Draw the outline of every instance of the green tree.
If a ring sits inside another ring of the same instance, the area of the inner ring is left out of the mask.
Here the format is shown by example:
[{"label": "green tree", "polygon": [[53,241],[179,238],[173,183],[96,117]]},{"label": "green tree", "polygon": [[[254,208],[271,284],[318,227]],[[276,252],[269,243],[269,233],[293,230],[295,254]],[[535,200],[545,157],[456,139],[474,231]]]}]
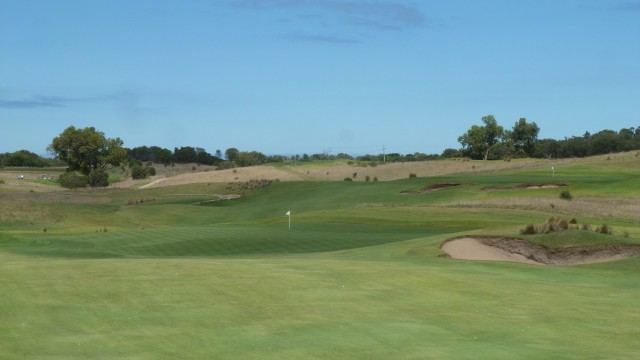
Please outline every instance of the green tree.
[{"label": "green tree", "polygon": [[82,129],[76,129],[73,125],[66,129],[58,136],[54,138],[52,142],[48,147],[48,151],[55,155],[59,159],[67,163],[68,167],[68,171],[78,171],[88,176],[91,171],[95,169],[104,169],[109,166],[116,167],[127,160],[127,150],[122,147],[123,143],[119,138],[112,139],[106,138],[103,132],[98,131],[93,127],[89,127]]},{"label": "green tree", "polygon": [[478,159],[482,158],[486,161],[489,157],[489,153],[493,146],[498,143],[504,132],[503,127],[498,125],[493,115],[488,115],[482,118],[483,126],[474,125],[464,134],[458,138],[466,153],[473,158]]},{"label": "green tree", "polygon": [[187,147],[174,148],[173,156],[176,163],[196,163],[197,161],[196,157],[197,153],[196,149],[190,146],[185,146]]},{"label": "green tree", "polygon": [[228,148],[225,152],[225,156],[228,161],[230,162],[234,162],[239,159],[238,158],[240,153],[238,149],[234,148]]},{"label": "green tree", "polygon": [[516,151],[522,151],[526,156],[533,157],[538,134],[540,130],[535,122],[527,123],[526,118],[520,118],[515,124],[513,128],[509,133],[509,136],[515,147]]}]

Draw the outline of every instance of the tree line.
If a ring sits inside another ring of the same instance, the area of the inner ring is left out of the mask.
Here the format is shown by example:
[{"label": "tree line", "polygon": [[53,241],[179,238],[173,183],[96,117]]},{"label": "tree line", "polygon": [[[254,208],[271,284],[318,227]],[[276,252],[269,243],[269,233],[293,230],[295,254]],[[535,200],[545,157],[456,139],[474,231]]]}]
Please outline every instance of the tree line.
[{"label": "tree line", "polygon": [[482,124],[474,125],[458,138],[461,149],[446,149],[440,154],[413,153],[404,155],[399,153],[353,156],[343,153],[335,155],[324,153],[295,155],[291,156],[267,155],[257,151],[241,151],[236,148],[228,148],[224,153],[219,149],[212,155],[202,148],[186,146],[171,150],[156,146],[142,146],[129,149],[124,147],[121,138],[108,138],[101,132],[92,127],[81,129],[70,126],[52,140],[47,149],[56,158],[48,159],[26,150],[0,154],[0,167],[42,167],[68,165],[67,171],[60,178],[60,182],[67,187],[108,186],[108,168],[123,168],[128,164],[134,177],[145,177],[156,172],[151,163],[168,165],[178,163],[191,163],[214,166],[218,169],[250,166],[280,162],[303,162],[341,159],[374,162],[405,162],[433,160],[447,158],[465,158],[491,160],[526,157],[539,158],[556,158],[581,157],[635,150],[640,150],[640,128],[624,128],[618,131],[603,130],[594,134],[587,132],[581,136],[573,136],[562,140],[548,139],[537,139],[540,129],[535,122],[530,122],[521,117],[509,130],[499,125],[492,114],[481,118]]},{"label": "tree line", "polygon": [[483,125],[474,125],[457,139],[463,147],[459,150],[449,149],[444,151],[442,157],[456,157],[461,156],[473,159],[506,159],[527,157],[536,158],[558,158],[581,157],[636,150],[640,150],[640,127],[624,128],[618,131],[608,130],[602,130],[592,135],[588,131],[582,136],[574,136],[560,140],[550,139],[537,139],[540,129],[535,122],[528,123],[526,118],[520,118],[511,129],[505,129],[499,125],[492,114],[481,118]]},{"label": "tree line", "polygon": [[63,166],[67,164],[59,160],[50,158],[46,158],[27,150],[21,150],[11,153],[0,153],[0,168],[5,167],[48,167]]}]

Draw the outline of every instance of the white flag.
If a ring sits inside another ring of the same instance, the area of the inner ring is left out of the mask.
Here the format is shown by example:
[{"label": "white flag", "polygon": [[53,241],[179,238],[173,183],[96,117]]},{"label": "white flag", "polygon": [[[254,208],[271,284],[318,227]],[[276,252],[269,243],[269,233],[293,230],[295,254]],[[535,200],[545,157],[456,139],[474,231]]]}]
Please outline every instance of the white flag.
[{"label": "white flag", "polygon": [[288,210],[286,214],[284,215],[288,216],[292,215],[291,214],[290,210],[289,212]]}]

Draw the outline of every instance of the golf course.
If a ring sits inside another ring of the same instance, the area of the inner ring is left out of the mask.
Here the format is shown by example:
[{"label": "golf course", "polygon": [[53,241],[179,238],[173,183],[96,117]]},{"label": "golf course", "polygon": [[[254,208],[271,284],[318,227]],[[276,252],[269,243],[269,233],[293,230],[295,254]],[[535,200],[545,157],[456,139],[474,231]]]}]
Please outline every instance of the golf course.
[{"label": "golf course", "polygon": [[[370,165],[337,160],[294,164],[286,163],[225,170],[166,171],[146,180],[126,180],[113,171],[109,187],[70,190],[41,175],[54,170],[0,168],[0,359],[551,359],[637,359],[640,354],[640,198],[640,155],[636,151],[577,159],[445,160]],[[512,258],[461,259],[444,245],[462,239],[472,240],[455,244],[474,255],[469,243]],[[514,249],[513,244],[549,251],[542,257]]]}]

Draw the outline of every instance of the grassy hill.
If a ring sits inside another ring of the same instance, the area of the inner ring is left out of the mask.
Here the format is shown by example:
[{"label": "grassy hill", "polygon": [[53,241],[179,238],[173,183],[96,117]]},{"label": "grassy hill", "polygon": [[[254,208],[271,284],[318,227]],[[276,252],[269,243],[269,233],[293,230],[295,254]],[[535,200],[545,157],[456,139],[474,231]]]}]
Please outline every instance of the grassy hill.
[{"label": "grassy hill", "polygon": [[[143,189],[143,181],[109,189],[69,191],[39,180],[20,182],[7,172],[0,187],[0,334],[0,359],[69,359],[102,358],[147,359],[170,358],[271,359],[294,358],[314,359],[615,358],[636,358],[640,350],[637,312],[639,256],[602,264],[559,267],[446,259],[439,247],[444,240],[461,235],[517,236],[524,225],[543,223],[550,217],[572,218],[594,227],[606,223],[614,228],[612,236],[577,230],[522,237],[552,246],[572,244],[640,243],[640,159],[632,153],[577,160],[493,162],[434,162],[363,167],[341,163],[300,165],[294,168],[261,167],[220,174],[213,171],[171,183],[173,177]],[[297,175],[250,190],[228,185],[228,175],[242,182],[273,176],[277,171]],[[559,194],[568,189],[574,199],[561,200]],[[364,182],[364,175],[377,176],[381,181]],[[220,200],[226,194],[242,195],[236,199]],[[352,183],[340,180],[359,172]],[[536,188],[527,185],[560,185],[564,186]],[[292,223],[290,232],[286,212],[290,210]]]}]

